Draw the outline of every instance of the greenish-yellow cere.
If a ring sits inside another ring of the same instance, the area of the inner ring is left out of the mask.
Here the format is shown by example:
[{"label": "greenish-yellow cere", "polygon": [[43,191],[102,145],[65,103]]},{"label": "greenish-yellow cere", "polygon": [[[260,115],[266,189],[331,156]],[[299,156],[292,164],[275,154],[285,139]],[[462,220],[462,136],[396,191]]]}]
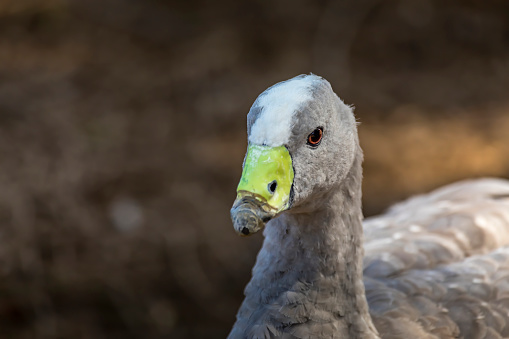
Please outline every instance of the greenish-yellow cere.
[{"label": "greenish-yellow cere", "polygon": [[[264,200],[274,209],[279,212],[287,208],[289,203],[291,187],[293,183],[294,175],[291,156],[285,146],[274,147],[254,145],[250,144],[248,148],[241,179],[238,186],[237,191],[239,196],[247,192],[251,193],[259,199]],[[268,186],[275,181],[277,184],[276,190],[272,193]]]}]

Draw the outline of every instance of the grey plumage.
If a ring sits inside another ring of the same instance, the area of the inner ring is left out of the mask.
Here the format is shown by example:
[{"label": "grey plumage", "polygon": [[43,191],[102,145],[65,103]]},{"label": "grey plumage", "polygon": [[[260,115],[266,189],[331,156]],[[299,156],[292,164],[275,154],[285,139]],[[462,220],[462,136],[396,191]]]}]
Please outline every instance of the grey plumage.
[{"label": "grey plumage", "polygon": [[[294,113],[290,137],[285,145],[292,157],[295,174],[291,207],[267,223],[264,232],[265,240],[253,269],[253,276],[245,290],[246,297],[237,315],[237,320],[228,338],[495,338],[509,338],[509,200],[509,181],[497,179],[472,180],[450,185],[429,194],[412,198],[393,207],[383,215],[362,221],[361,205],[362,153],[358,140],[355,120],[352,110],[337,97],[327,81],[313,74],[292,79],[309,83],[312,99],[299,106]],[[306,136],[317,126],[324,127],[324,137],[319,147],[306,147]],[[258,99],[248,115],[248,133],[261,114],[270,114],[267,108],[258,106]],[[286,86],[284,82],[274,86]]]}]

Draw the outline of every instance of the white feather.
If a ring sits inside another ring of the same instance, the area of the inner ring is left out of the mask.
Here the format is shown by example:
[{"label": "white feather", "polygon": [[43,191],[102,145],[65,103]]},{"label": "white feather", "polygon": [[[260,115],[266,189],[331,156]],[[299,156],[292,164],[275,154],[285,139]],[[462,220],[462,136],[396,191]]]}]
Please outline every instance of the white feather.
[{"label": "white feather", "polygon": [[295,113],[307,102],[312,99],[312,93],[311,89],[313,82],[322,79],[315,75],[306,75],[308,76],[294,78],[271,87],[259,96],[257,103],[262,109],[260,115],[255,122],[252,128],[249,138],[249,142],[253,144],[275,147],[287,144],[291,135],[292,123]]}]

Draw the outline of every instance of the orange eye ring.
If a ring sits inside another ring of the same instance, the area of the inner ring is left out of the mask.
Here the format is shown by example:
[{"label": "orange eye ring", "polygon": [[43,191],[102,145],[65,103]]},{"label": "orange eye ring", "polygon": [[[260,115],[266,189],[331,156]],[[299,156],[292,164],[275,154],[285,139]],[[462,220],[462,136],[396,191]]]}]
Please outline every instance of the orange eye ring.
[{"label": "orange eye ring", "polygon": [[313,132],[308,135],[307,140],[307,144],[313,147],[317,147],[321,142],[323,135],[323,128],[321,127],[317,127]]}]

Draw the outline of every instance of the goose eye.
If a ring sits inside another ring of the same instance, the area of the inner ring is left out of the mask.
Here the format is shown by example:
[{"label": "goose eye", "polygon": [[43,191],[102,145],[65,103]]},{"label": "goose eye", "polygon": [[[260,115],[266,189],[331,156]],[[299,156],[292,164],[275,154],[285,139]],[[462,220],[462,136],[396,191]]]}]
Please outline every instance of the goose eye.
[{"label": "goose eye", "polygon": [[319,145],[322,139],[323,133],[323,128],[321,127],[317,127],[312,133],[308,135],[307,142],[307,144],[313,147],[315,147]]}]

